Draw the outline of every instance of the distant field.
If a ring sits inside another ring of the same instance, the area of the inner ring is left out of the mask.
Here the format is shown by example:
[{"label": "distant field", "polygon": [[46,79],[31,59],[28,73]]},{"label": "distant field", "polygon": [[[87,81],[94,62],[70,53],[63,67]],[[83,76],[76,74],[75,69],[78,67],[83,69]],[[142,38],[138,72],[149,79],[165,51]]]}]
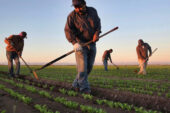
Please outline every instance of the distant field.
[{"label": "distant field", "polygon": [[[41,80],[37,81],[29,71],[26,66],[21,66],[21,74],[25,75],[29,78],[16,79],[12,79],[6,78],[7,75],[3,73],[8,71],[7,66],[0,66],[0,84],[0,88],[6,91],[4,85],[9,88],[13,88],[15,90],[28,95],[33,98],[33,104],[40,103],[41,99],[38,95],[26,94],[31,90],[35,90],[35,88],[39,88],[39,86],[42,90],[50,88],[49,92],[54,96],[56,92],[59,92],[58,96],[62,96],[63,98],[59,97],[54,100],[62,104],[60,99],[66,98],[71,101],[77,102],[82,105],[86,104],[92,106],[96,106],[97,108],[101,108],[100,112],[95,109],[94,113],[115,113],[115,112],[119,113],[149,113],[170,112],[170,65],[154,65],[152,66],[148,66],[147,71],[147,75],[139,75],[134,72],[139,71],[139,66],[119,66],[119,70],[112,66],[108,67],[109,71],[105,71],[103,66],[95,66],[89,76],[89,80],[91,87],[92,91],[91,96],[83,97],[80,93],[77,98],[73,97],[69,97],[76,92],[70,92],[71,84],[75,78],[76,74],[77,74],[76,70],[76,66],[49,66],[49,67],[37,72],[37,73]],[[56,108],[55,103],[54,106],[49,106],[53,111],[68,112],[66,111],[74,112],[80,112],[79,110],[83,111],[82,106],[77,104],[73,111],[72,107],[70,111],[70,107],[65,108],[65,111]],[[42,66],[31,66],[32,69],[37,69]],[[26,91],[24,88],[22,91],[14,86],[25,88],[29,91]],[[32,87],[26,86],[28,85],[24,86],[20,83],[28,84]],[[47,95],[51,95],[46,93],[47,98],[52,98]],[[89,97],[90,101],[86,101]],[[2,107],[3,109],[7,109],[6,107]],[[89,113],[93,113],[90,110]],[[38,93],[38,91],[33,91]],[[66,100],[61,100],[65,102]],[[32,112],[31,110],[27,112]],[[12,86],[9,84],[13,84]],[[51,92],[52,90],[55,92]],[[65,95],[68,93],[66,97]]]},{"label": "distant field", "polygon": [[[154,65],[152,66],[148,66],[147,70],[147,74],[146,76],[138,75],[134,72],[137,70],[138,72],[139,70],[138,66],[118,66],[121,68],[118,70],[113,66],[108,66],[109,71],[108,72],[104,71],[104,67],[102,66],[94,66],[94,67],[89,77],[93,77],[98,76],[108,78],[112,77],[125,78],[140,78],[144,79],[163,80],[170,80],[170,65]],[[72,77],[74,78],[77,72],[76,71],[76,66],[50,66],[42,70],[37,72],[37,74],[41,77],[47,77],[51,79],[56,79],[61,76],[65,78],[65,77],[68,78]],[[26,66],[21,66],[21,74],[29,75],[30,74],[29,71]],[[6,71],[7,73],[8,69],[7,66],[0,66],[0,71]],[[32,69],[37,69],[41,67],[42,66],[31,66]]]}]

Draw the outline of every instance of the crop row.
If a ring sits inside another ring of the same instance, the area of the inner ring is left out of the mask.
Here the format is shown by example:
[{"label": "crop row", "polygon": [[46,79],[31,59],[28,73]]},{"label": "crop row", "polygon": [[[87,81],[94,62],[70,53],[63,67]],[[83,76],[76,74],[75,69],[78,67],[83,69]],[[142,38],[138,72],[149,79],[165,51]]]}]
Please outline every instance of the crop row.
[{"label": "crop row", "polygon": [[[168,98],[170,98],[170,92],[169,87],[170,89],[170,84],[166,83],[162,84],[154,82],[150,82],[129,80],[115,80],[101,77],[97,77],[95,78],[90,78],[89,80],[92,86],[104,88],[109,88],[109,89],[113,88],[118,90],[129,91],[134,93],[138,93],[151,95],[164,96]],[[69,76],[69,79],[62,77],[57,79],[60,81],[65,81],[71,83],[73,78],[71,80]]]},{"label": "crop row", "polygon": [[82,105],[76,102],[70,101],[66,99],[63,97],[54,97],[49,93],[47,91],[39,90],[32,86],[26,85],[24,85],[20,83],[16,83],[12,80],[11,80],[0,78],[0,80],[5,81],[3,82],[7,82],[13,85],[21,88],[25,88],[27,90],[34,93],[37,93],[45,97],[55,101],[66,106],[67,107],[72,109],[76,109],[80,108],[81,110],[81,111],[89,113],[106,113],[104,110],[96,108],[94,108],[90,106]]},{"label": "crop row", "polygon": [[[165,80],[169,79],[169,77],[168,73],[170,73],[170,66],[149,66],[147,70],[148,70],[148,72],[147,76],[140,76],[135,73],[134,74],[134,70],[138,70],[138,67],[136,66],[120,66],[120,70],[115,70],[117,69],[113,66],[108,65],[110,66],[108,66],[109,71],[105,71],[103,66],[94,66],[92,72],[91,72],[89,77],[94,76],[110,77],[114,76],[119,77],[129,77],[147,79]],[[45,77],[57,79],[55,78],[59,76],[66,78],[72,77],[74,78],[76,74],[76,66],[51,66],[45,70],[42,70],[42,71],[38,73],[41,77]],[[22,66],[23,68],[23,74],[29,74],[29,71],[27,71],[26,67]],[[35,69],[35,68],[39,68],[41,67],[35,66],[31,66]]]},{"label": "crop row", "polygon": [[[93,103],[96,103],[100,105],[100,103],[102,103],[112,108],[121,108],[122,110],[126,110],[130,111],[131,110],[135,110],[136,112],[140,112],[138,111],[142,112],[151,113],[155,113],[158,111],[146,110],[145,109],[141,107],[137,107],[133,105],[130,105],[126,103],[115,102],[101,99],[98,99],[92,100],[93,98],[93,96],[89,94],[81,94],[81,95],[84,99],[88,99],[93,101]],[[61,92],[62,94],[66,94],[70,96],[76,96],[79,94],[76,92],[71,90],[67,90],[63,88],[62,89],[58,89],[60,93]],[[55,98],[55,102],[57,99],[57,102],[61,103],[63,101],[67,101],[62,97],[58,98]],[[77,104],[76,103],[72,103],[72,106],[70,107],[75,108],[77,107]],[[46,97],[51,98],[50,95],[51,94],[46,93]],[[29,83],[28,80],[27,83]],[[32,91],[35,92],[35,90]],[[68,104],[67,107],[69,107]],[[47,86],[46,84],[45,86]],[[63,102],[62,104],[64,104]]]},{"label": "crop row", "polygon": [[4,85],[0,84],[0,89],[3,90],[8,93],[13,97],[19,99],[19,100],[25,102],[23,103],[29,104],[32,100],[32,98],[28,97],[26,97],[26,96],[14,91],[11,89],[5,87]]},{"label": "crop row", "polygon": [[[38,104],[34,105],[35,106],[33,107],[42,113],[54,113],[53,111],[49,109],[46,105],[41,105]],[[59,113],[61,112],[56,111],[55,113]]]},{"label": "crop row", "polygon": [[[28,97],[26,97],[26,96],[21,94],[17,92],[12,90],[13,89],[6,88],[4,85],[0,84],[0,89],[3,90],[8,93],[13,97],[18,99],[18,100],[22,101],[26,104],[30,104],[32,102],[32,98]],[[54,113],[54,112],[51,111],[53,110],[49,110],[46,106],[47,105],[40,106],[42,105],[37,104],[33,106],[35,107],[33,108],[35,108],[41,112],[42,113]],[[1,113],[6,113],[6,110],[2,110],[4,111],[1,111]],[[21,86],[21,84],[19,85],[15,85],[17,86]],[[56,111],[55,113],[58,113],[60,112]]]},{"label": "crop row", "polygon": [[[89,94],[82,94],[83,98],[86,99],[91,100],[99,105],[100,105],[104,104],[112,108],[122,108],[120,109],[125,110],[132,111],[133,110],[137,113],[157,113],[157,111],[150,110],[146,110],[142,107],[135,107],[137,106],[126,104],[128,103],[115,102],[104,99],[97,99],[93,100],[93,96]],[[63,88],[58,90],[61,92],[61,93],[69,95],[68,92],[70,92],[70,91]],[[74,92],[73,90],[72,92]],[[75,93],[77,93],[76,91]]]}]

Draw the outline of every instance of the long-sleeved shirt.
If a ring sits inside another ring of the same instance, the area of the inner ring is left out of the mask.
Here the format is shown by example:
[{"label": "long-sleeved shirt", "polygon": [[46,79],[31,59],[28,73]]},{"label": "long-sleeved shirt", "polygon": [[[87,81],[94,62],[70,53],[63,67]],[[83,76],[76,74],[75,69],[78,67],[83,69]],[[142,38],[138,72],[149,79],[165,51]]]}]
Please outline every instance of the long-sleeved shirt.
[{"label": "long-sleeved shirt", "polygon": [[153,54],[152,53],[152,51],[150,45],[146,43],[141,44],[143,45],[138,45],[136,48],[137,53],[138,57],[138,59],[141,59],[146,60],[148,57],[148,52],[149,50],[149,55]]},{"label": "long-sleeved shirt", "polygon": [[101,31],[101,27],[100,18],[98,16],[97,12],[94,8],[90,7],[87,7],[87,11],[86,13],[81,15],[82,14],[77,13],[74,11],[73,11],[68,15],[67,20],[65,27],[65,33],[67,40],[73,44],[75,44],[77,42],[84,43],[89,41],[93,39],[93,35],[96,33],[98,33],[98,35]]},{"label": "long-sleeved shirt", "polygon": [[6,50],[9,51],[14,51],[21,52],[22,53],[24,45],[24,40],[25,39],[21,38],[21,36],[17,35],[12,35],[10,36],[3,41],[7,44]]},{"label": "long-sleeved shirt", "polygon": [[110,60],[111,63],[112,61],[109,50],[106,50],[103,55],[102,58],[103,62],[105,60],[111,59]]}]

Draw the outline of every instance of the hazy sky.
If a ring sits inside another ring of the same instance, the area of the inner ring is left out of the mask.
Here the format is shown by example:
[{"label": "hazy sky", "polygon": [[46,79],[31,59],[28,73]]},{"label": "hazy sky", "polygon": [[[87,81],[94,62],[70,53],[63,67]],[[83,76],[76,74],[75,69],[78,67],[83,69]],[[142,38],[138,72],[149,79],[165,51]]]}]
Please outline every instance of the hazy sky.
[{"label": "hazy sky", "polygon": [[[101,61],[104,50],[112,48],[113,49],[112,60],[117,64],[122,64],[137,63],[136,47],[138,39],[142,39],[151,45],[152,49],[158,48],[158,50],[150,59],[150,63],[157,63],[170,64],[170,0],[86,0],[87,6],[91,6],[97,9],[99,16],[101,20],[102,30],[102,34],[113,28],[119,25],[119,30],[116,31],[104,37],[97,42],[97,54],[95,63],[98,64],[102,63]],[[25,40],[25,44],[23,54],[23,58],[29,63],[35,64],[40,63],[44,64],[64,54],[73,49],[72,43],[69,43],[65,37],[64,30],[65,25],[68,14],[74,9],[71,5],[73,0],[0,0],[0,64],[4,64],[7,63],[5,48],[4,38],[12,34],[17,34],[25,30],[28,34],[28,39]],[[73,54],[55,63],[60,64],[75,63],[75,58],[74,54]]]}]

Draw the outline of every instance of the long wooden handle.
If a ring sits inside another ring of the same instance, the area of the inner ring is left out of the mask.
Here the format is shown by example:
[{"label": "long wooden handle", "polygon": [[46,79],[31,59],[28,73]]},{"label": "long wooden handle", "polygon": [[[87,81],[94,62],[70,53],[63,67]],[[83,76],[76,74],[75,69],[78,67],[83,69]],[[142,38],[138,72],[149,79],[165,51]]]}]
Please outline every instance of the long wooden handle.
[{"label": "long wooden handle", "polygon": [[[59,57],[44,65],[40,68],[38,69],[36,69],[36,71],[39,70],[41,70],[50,65],[54,63],[67,56],[75,52],[74,51],[74,50],[71,51]],[[99,38],[101,38],[110,33],[118,29],[118,27],[116,27],[114,28],[100,36]],[[85,46],[86,46],[93,42],[92,40],[88,42],[84,44],[82,45]]]},{"label": "long wooden handle", "polygon": [[38,76],[35,71],[32,70],[26,62],[21,56],[19,56],[25,64],[30,71],[30,73],[33,73],[34,77],[38,80],[39,79]]}]

